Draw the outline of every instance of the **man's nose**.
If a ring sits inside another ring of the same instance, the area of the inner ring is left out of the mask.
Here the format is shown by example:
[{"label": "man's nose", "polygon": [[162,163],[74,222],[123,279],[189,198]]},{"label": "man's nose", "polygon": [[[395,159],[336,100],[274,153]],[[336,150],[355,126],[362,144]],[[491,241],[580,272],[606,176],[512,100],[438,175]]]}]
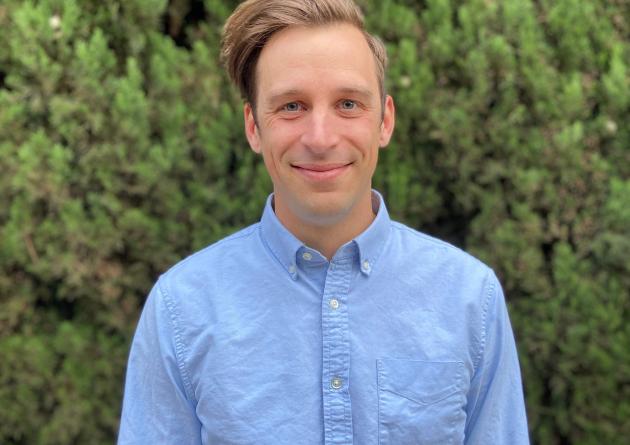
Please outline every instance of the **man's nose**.
[{"label": "man's nose", "polygon": [[337,146],[340,139],[337,118],[332,111],[326,110],[312,110],[309,117],[305,122],[305,127],[300,141],[309,149],[314,152],[320,152],[328,150]]}]

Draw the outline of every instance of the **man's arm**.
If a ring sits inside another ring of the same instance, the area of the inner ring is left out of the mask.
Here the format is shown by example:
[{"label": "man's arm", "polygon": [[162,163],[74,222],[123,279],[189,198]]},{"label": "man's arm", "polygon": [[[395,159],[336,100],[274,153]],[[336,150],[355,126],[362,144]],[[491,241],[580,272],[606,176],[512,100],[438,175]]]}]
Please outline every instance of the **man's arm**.
[{"label": "man's arm", "polygon": [[201,426],[196,414],[190,384],[186,379],[186,373],[182,360],[182,348],[180,335],[170,301],[161,293],[159,281],[147,299],[132,344],[127,370],[123,406],[118,441],[118,445],[174,443],[185,444],[201,444],[200,432]]},{"label": "man's arm", "polygon": [[526,416],[518,358],[513,335],[502,290],[500,285],[494,274],[490,274],[489,295],[482,328],[483,332],[481,352],[476,362],[476,366],[467,400],[467,420],[465,432],[465,444],[521,445],[529,444]]}]

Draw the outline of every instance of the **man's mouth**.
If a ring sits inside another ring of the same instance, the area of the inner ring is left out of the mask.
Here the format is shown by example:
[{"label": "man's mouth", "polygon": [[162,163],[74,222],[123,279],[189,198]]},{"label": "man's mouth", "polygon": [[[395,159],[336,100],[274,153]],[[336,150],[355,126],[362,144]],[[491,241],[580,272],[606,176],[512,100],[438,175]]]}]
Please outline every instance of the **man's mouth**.
[{"label": "man's mouth", "polygon": [[328,164],[296,164],[291,166],[299,173],[310,180],[317,181],[329,181],[338,177],[346,171],[347,171],[352,163],[330,163]]}]

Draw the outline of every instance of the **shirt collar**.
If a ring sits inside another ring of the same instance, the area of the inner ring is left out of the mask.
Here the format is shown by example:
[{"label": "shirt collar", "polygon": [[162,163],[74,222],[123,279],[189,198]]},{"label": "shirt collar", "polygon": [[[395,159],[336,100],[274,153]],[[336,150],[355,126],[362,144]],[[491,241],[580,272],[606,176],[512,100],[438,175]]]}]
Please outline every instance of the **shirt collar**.
[{"label": "shirt collar", "polygon": [[[277,260],[295,281],[298,277],[297,256],[299,252],[309,248],[293,235],[289,230],[285,228],[275,214],[273,207],[273,193],[267,199],[260,225],[263,240]],[[353,244],[358,248],[359,253],[358,258],[360,262],[359,266],[362,273],[369,277],[386,243],[391,226],[391,221],[381,194],[372,189],[372,205],[376,216],[368,228],[354,239],[340,248],[340,250]]]},{"label": "shirt collar", "polygon": [[376,214],[375,218],[367,229],[356,237],[354,241],[357,245],[359,249],[360,269],[363,274],[369,276],[382,252],[390,233],[391,225],[391,221],[383,198],[379,192],[372,190],[372,202],[373,210]]}]

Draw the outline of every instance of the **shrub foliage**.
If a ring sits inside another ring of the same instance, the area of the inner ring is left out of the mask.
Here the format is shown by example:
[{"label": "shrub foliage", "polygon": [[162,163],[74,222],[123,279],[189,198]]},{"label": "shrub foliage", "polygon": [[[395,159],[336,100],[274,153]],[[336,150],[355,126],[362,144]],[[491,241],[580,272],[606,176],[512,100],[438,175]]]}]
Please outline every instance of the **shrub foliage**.
[{"label": "shrub foliage", "polygon": [[[116,436],[127,348],[147,291],[160,272],[184,256],[258,219],[270,184],[261,162],[247,147],[242,128],[241,101],[217,62],[221,25],[237,2],[224,0],[4,0],[0,5],[0,390],[0,442],[10,444],[110,444]],[[532,440],[542,444],[621,444],[630,434],[630,125],[630,3],[622,0],[425,0],[366,0],[362,2],[370,29],[385,39],[391,59],[388,87],[397,104],[397,127],[392,145],[382,153],[374,185],[385,194],[391,213],[399,220],[467,249],[494,267],[504,283],[521,357]]]}]

